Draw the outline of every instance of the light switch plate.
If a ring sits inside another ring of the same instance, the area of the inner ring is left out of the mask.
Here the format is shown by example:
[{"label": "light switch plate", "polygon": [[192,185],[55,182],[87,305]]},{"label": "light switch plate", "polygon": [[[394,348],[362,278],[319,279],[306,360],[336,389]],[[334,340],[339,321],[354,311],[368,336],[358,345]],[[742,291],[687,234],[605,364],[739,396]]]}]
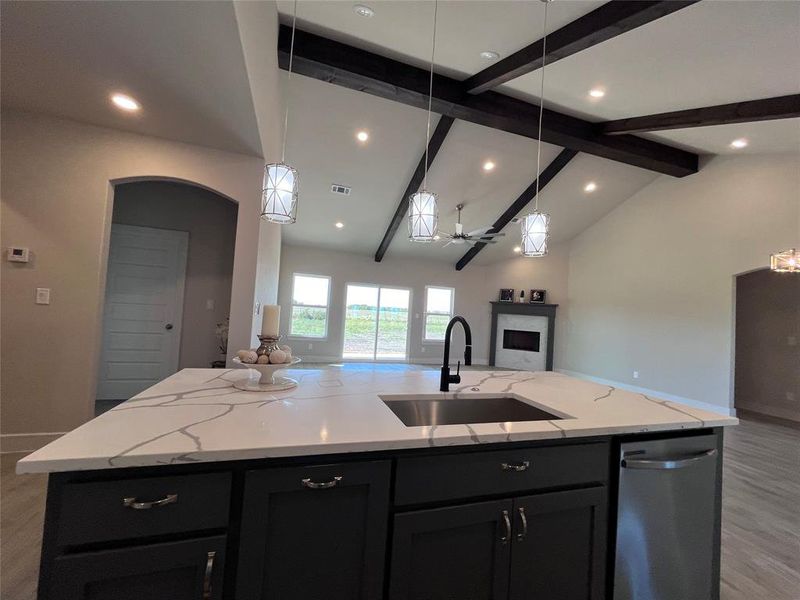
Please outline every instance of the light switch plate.
[{"label": "light switch plate", "polygon": [[36,288],[36,304],[43,305],[50,305],[50,288]]}]

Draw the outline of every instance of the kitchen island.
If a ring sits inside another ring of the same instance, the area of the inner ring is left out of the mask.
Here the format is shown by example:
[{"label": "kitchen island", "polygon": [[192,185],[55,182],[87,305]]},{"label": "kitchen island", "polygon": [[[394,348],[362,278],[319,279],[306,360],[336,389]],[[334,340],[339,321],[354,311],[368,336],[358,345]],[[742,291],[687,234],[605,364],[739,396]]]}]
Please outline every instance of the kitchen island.
[{"label": "kitchen island", "polygon": [[[615,528],[627,518],[618,500],[620,449],[629,443],[656,444],[678,437],[706,452],[687,455],[686,464],[708,457],[710,468],[706,543],[714,545],[698,575],[709,587],[683,599],[718,596],[722,427],[738,422],[733,418],[551,372],[467,371],[449,393],[438,392],[439,371],[400,365],[336,365],[292,371],[300,386],[277,394],[239,391],[232,384],[251,373],[245,370],[185,369],[18,462],[18,473],[50,472],[39,599],[211,598],[364,598],[635,598],[635,583],[613,583],[628,566],[615,559]],[[478,422],[406,426],[388,405],[421,398],[454,402],[502,397],[539,409],[552,417],[533,421]]]}]

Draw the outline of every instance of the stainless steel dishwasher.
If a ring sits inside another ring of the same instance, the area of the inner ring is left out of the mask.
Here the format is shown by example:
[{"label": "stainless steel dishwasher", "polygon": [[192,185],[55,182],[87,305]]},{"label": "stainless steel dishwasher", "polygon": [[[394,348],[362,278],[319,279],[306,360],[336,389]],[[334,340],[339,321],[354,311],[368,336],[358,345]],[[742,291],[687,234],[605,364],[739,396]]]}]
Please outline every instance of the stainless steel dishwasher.
[{"label": "stainless steel dishwasher", "polygon": [[699,436],[626,443],[620,444],[619,467],[619,496],[617,522],[614,585],[614,600],[711,600],[717,587],[713,579],[719,575],[715,559],[717,476],[717,437],[713,435]]}]

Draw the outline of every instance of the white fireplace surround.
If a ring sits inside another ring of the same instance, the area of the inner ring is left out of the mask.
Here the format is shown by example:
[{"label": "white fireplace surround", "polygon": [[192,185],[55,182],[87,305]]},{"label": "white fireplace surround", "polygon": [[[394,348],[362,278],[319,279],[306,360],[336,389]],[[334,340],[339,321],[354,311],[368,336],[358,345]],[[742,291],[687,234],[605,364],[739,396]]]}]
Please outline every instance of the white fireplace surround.
[{"label": "white fireplace surround", "polygon": [[[520,370],[541,371],[546,370],[546,365],[548,334],[548,317],[542,316],[515,314],[498,314],[497,319],[497,332],[495,342],[495,366]],[[521,331],[536,332],[540,333],[539,351],[519,350],[504,348],[504,334],[507,329]]]}]

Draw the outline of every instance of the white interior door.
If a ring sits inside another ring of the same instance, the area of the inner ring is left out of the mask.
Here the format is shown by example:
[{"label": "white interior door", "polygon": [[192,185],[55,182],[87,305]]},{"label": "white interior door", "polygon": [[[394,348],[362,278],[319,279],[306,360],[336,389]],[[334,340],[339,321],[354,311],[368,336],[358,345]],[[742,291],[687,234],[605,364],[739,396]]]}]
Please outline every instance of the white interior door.
[{"label": "white interior door", "polygon": [[111,231],[104,314],[102,350],[99,372],[97,399],[127,399],[177,371],[178,367],[185,275],[189,232],[114,224]]}]

